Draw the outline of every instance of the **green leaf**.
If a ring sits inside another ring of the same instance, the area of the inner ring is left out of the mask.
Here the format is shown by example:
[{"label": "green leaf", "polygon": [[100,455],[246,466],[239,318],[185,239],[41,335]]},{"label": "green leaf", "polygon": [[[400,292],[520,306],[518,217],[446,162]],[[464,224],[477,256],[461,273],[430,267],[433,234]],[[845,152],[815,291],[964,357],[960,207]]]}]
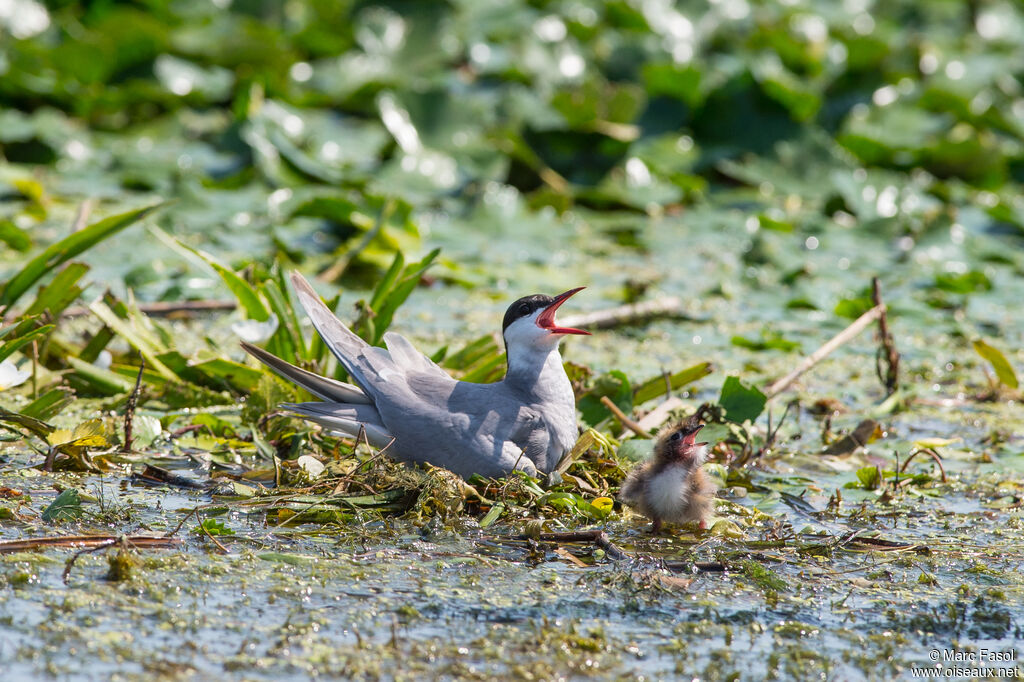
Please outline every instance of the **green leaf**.
[{"label": "green leaf", "polygon": [[742,423],[747,420],[754,420],[762,413],[768,398],[757,388],[743,384],[738,377],[730,376],[725,379],[719,400],[719,404],[725,409],[727,419],[736,423]]},{"label": "green leaf", "polygon": [[736,335],[731,338],[732,345],[745,348],[756,351],[775,350],[780,350],[784,352],[795,350],[800,348],[800,343],[783,338],[781,334],[766,329],[761,331],[761,339],[751,339]]},{"label": "green leaf", "polygon": [[189,246],[158,228],[154,227],[150,230],[166,244],[183,255],[192,254],[213,269],[221,278],[224,283],[234,296],[248,317],[262,323],[270,318],[270,312],[253,287],[229,267],[214,256],[204,251]]},{"label": "green leaf", "polygon": [[400,281],[388,292],[379,306],[374,308],[376,315],[374,319],[375,326],[374,343],[378,344],[390,325],[395,312],[404,303],[419,284],[423,274],[432,264],[440,252],[439,248],[433,250],[421,261],[406,268]]},{"label": "green leaf", "polygon": [[8,247],[20,252],[25,252],[31,248],[31,240],[27,232],[18,227],[9,220],[0,220],[0,242],[6,243]]},{"label": "green leaf", "polygon": [[877,466],[866,466],[857,470],[856,474],[858,481],[858,487],[868,490],[873,490],[877,488],[881,481],[880,480],[879,470]]},{"label": "green leaf", "polygon": [[28,415],[13,412],[0,408],[0,422],[4,422],[18,425],[28,430],[41,439],[46,440],[50,433],[54,432],[54,427],[38,419]]},{"label": "green leaf", "polygon": [[618,370],[614,370],[597,378],[592,389],[577,402],[583,422],[589,426],[594,426],[609,416],[609,409],[601,402],[601,398],[607,396],[625,413],[629,414],[633,407],[633,394],[630,382],[626,374]]},{"label": "green leaf", "polygon": [[1018,379],[1012,366],[1002,352],[980,339],[973,341],[974,350],[983,358],[988,361],[999,380],[1002,384],[1010,388],[1015,389],[1019,387]]},{"label": "green leaf", "polygon": [[155,204],[106,218],[68,236],[47,248],[10,279],[0,294],[0,305],[11,306],[40,279],[60,265],[140,220],[163,204]]},{"label": "green leaf", "polygon": [[397,250],[390,266],[375,288],[369,305],[371,309],[376,310],[380,308],[386,296],[396,283],[404,268],[404,254]]},{"label": "green leaf", "polygon": [[45,393],[20,410],[22,415],[40,420],[46,420],[56,415],[74,400],[74,393],[66,387],[57,387]]},{"label": "green leaf", "polygon": [[[686,385],[694,382],[713,372],[713,368],[711,362],[703,362],[680,371],[669,376],[668,381],[673,391]],[[633,401],[634,405],[639,405],[665,394],[666,388],[666,379],[662,376],[656,376],[642,383],[634,389]]]},{"label": "green leaf", "polygon": [[856,297],[858,298],[843,299],[838,302],[835,307],[834,312],[837,316],[850,319],[854,319],[858,318],[873,307],[873,301],[867,297]]},{"label": "green leaf", "polygon": [[247,393],[255,389],[263,375],[263,371],[223,358],[215,357],[211,359],[189,362],[189,367],[195,371],[201,372],[215,382],[225,382],[229,384],[236,390]]},{"label": "green leaf", "polygon": [[962,274],[940,274],[935,276],[935,286],[942,290],[956,294],[968,294],[978,291],[988,291],[993,288],[992,281],[982,272],[973,270]]},{"label": "green leaf", "polygon": [[214,518],[205,518],[200,524],[193,528],[192,532],[200,535],[221,536],[226,536],[235,535],[235,530],[225,526],[223,522]]},{"label": "green leaf", "polygon": [[44,522],[73,521],[82,517],[83,513],[81,506],[81,500],[77,489],[69,488],[59,494],[56,498],[43,512],[41,517]]},{"label": "green leaf", "polygon": [[117,395],[123,393],[130,393],[134,388],[134,381],[109,370],[101,368],[69,355],[65,360],[75,371],[78,376],[88,387],[97,392],[106,395]]},{"label": "green leaf", "polygon": [[505,509],[505,505],[501,501],[492,506],[485,516],[481,520],[479,524],[480,528],[486,528],[490,526],[498,520]]},{"label": "green leaf", "polygon": [[45,335],[54,329],[54,325],[48,324],[37,328],[28,332],[23,335],[0,344],[0,361],[2,361],[18,350],[30,343],[35,339]]},{"label": "green leaf", "polygon": [[180,381],[179,377],[158,358],[164,349],[158,348],[153,340],[145,333],[137,329],[130,321],[120,318],[103,301],[95,301],[89,305],[89,309],[108,327],[113,330],[133,347],[141,353],[149,367],[165,378],[172,381]]},{"label": "green leaf", "polygon": [[27,310],[25,314],[32,315],[41,314],[48,311],[55,320],[82,292],[82,287],[77,286],[77,282],[90,270],[88,265],[81,263],[74,262],[69,264],[60,271],[51,283],[41,288],[35,300]]},{"label": "green leaf", "polygon": [[260,289],[265,299],[269,302],[272,312],[278,319],[279,325],[271,339],[272,348],[269,349],[279,357],[291,363],[296,363],[306,359],[306,348],[301,336],[300,327],[293,307],[274,279],[270,279],[261,284]]}]

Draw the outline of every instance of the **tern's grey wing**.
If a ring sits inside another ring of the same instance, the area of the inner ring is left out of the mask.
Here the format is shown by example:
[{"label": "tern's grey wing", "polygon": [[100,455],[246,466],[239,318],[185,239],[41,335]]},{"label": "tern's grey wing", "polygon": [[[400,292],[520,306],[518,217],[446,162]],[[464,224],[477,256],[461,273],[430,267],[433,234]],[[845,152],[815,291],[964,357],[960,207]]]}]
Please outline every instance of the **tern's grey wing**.
[{"label": "tern's grey wing", "polygon": [[286,403],[281,406],[330,430],[342,433],[351,437],[359,437],[361,432],[365,433],[367,440],[373,447],[383,448],[389,445],[394,439],[381,422],[380,416],[373,405],[350,405],[328,402],[307,402],[295,404]]},{"label": "tern's grey wing", "polygon": [[388,349],[371,346],[346,327],[322,301],[306,280],[299,273],[292,273],[292,281],[301,303],[322,339],[348,372],[371,397],[375,403],[380,399],[401,401],[406,376],[416,374],[428,375],[441,382],[455,382],[452,378],[428,358],[414,348],[410,342],[398,334],[389,333],[384,336]]},{"label": "tern's grey wing", "polygon": [[300,368],[264,350],[243,341],[241,345],[245,351],[256,358],[281,377],[301,386],[314,395],[328,401],[358,404],[370,404],[370,399],[364,392],[357,387],[331,378],[318,375]]},{"label": "tern's grey wing", "polygon": [[[487,476],[500,476],[518,468],[536,474],[538,452],[545,452],[547,445],[547,435],[538,433],[544,422],[535,411],[510,396],[501,384],[473,384],[456,381],[444,373],[428,372],[408,375],[404,383],[385,386],[386,398],[377,401],[382,423],[396,437],[397,457],[409,461],[423,461],[447,468],[465,477],[475,473]],[[407,446],[416,443],[414,452]]]},{"label": "tern's grey wing", "polygon": [[449,375],[440,367],[412,345],[406,338],[396,332],[388,332],[383,335],[383,339],[387,347],[392,360],[410,374],[432,374],[446,379],[450,379]]},{"label": "tern's grey wing", "polygon": [[347,371],[371,397],[375,397],[375,391],[367,376],[366,368],[360,360],[364,353],[371,351],[372,347],[346,327],[323,302],[303,276],[297,272],[291,272],[291,280],[300,302],[324,342]]}]

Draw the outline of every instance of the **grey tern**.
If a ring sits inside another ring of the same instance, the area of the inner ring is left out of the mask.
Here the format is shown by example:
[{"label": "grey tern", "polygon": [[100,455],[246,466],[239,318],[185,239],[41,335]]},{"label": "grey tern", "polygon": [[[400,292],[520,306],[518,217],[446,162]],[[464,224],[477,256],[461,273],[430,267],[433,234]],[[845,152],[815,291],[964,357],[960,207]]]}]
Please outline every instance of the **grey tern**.
[{"label": "grey tern", "polygon": [[503,380],[485,385],[457,381],[398,333],[388,332],[383,337],[387,349],[371,346],[345,326],[330,310],[301,275],[292,272],[291,279],[300,302],[321,338],[358,386],[304,370],[244,341],[242,347],[280,376],[308,390],[322,400],[282,406],[334,432],[356,438],[363,432],[370,444],[398,460],[411,463],[427,463],[448,469],[465,478],[478,474],[489,478],[506,475],[517,469],[535,475],[550,473],[578,438],[575,396],[558,348],[563,336],[590,332],[555,324],[555,312],[566,300],[584,287],[570,290],[554,297],[538,294],[520,298],[511,305],[504,316],[503,331],[508,367]]},{"label": "grey tern", "polygon": [[704,473],[701,467],[707,456],[707,443],[696,443],[696,437],[703,425],[693,419],[665,428],[657,437],[652,458],[632,471],[621,486],[619,499],[653,520],[652,532],[660,533],[663,522],[679,523],[696,522],[704,529],[712,506],[717,487]]}]

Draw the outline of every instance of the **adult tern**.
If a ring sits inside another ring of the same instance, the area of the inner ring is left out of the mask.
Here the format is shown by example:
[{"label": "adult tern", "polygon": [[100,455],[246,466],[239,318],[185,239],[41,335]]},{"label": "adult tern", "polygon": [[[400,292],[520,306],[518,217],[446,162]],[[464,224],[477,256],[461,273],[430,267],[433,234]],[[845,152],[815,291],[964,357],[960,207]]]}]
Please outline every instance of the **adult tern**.
[{"label": "adult tern", "polygon": [[578,436],[574,394],[558,349],[563,336],[590,332],[556,325],[554,312],[583,286],[552,297],[540,293],[518,299],[506,311],[502,328],[507,356],[507,371],[503,380],[485,385],[457,381],[397,333],[387,332],[383,338],[387,348],[372,347],[346,327],[330,310],[301,275],[292,272],[291,279],[300,303],[322,339],[358,386],[308,372],[244,341],[242,347],[280,376],[296,383],[323,401],[283,405],[288,409],[330,430],[356,438],[362,431],[373,447],[387,448],[386,453],[399,461],[428,463],[448,469],[465,478],[477,474],[488,477],[503,476],[517,469],[536,475],[551,472]]}]

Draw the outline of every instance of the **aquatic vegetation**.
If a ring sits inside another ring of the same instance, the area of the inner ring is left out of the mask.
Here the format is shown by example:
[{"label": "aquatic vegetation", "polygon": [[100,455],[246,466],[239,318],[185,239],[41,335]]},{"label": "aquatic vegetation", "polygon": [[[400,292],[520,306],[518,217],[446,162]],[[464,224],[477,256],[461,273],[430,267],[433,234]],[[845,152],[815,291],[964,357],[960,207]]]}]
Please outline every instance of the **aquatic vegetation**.
[{"label": "aquatic vegetation", "polygon": [[[0,665],[15,676],[522,677],[891,678],[983,648],[1019,656],[1024,475],[1019,376],[1024,363],[1024,243],[1021,9],[1012,3],[634,2],[319,3],[18,3],[0,18],[0,581]],[[277,409],[304,396],[242,355],[240,337],[308,370],[343,378],[343,371],[306,324],[286,280],[293,268],[309,274],[327,303],[371,344],[396,327],[462,380],[484,382],[501,377],[505,354],[490,330],[511,298],[585,283],[597,335],[564,350],[581,418],[581,439],[550,478],[461,479],[443,470],[402,468],[360,439],[335,438]],[[682,525],[663,535],[615,501],[626,472],[649,454],[659,425],[698,412],[712,447],[706,471],[722,489],[706,530]]]}]

